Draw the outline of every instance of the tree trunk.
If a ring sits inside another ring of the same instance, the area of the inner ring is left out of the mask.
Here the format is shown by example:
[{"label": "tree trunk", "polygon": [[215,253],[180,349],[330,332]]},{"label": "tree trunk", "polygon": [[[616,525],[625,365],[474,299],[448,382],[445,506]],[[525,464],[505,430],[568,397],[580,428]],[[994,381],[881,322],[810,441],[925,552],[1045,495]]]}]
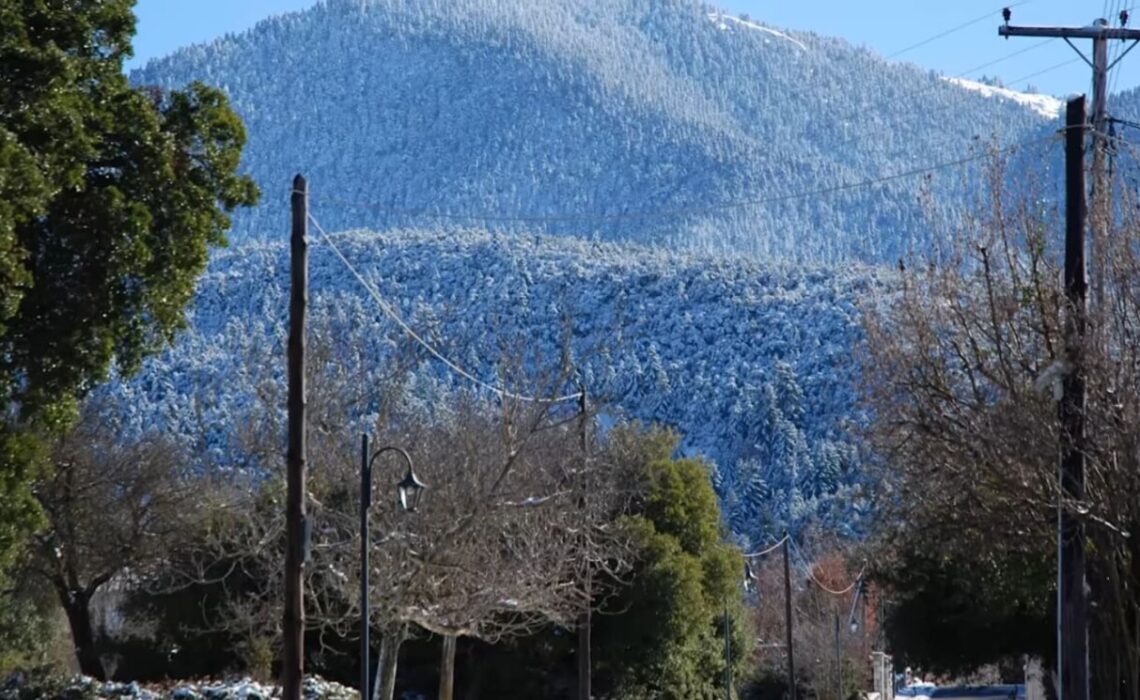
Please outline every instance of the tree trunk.
[{"label": "tree trunk", "polygon": [[439,688],[438,700],[452,700],[454,687],[455,658],[457,637],[453,635],[444,635],[442,643]]},{"label": "tree trunk", "polygon": [[[577,700],[591,700],[592,696],[591,625],[591,609],[588,603],[586,608],[579,617],[577,628],[577,653],[576,657],[577,671]],[[587,595],[591,597],[591,581],[587,574],[586,587]]]},{"label": "tree trunk", "polygon": [[467,649],[464,691],[464,700],[479,700],[481,696],[481,690],[483,677],[481,672],[482,668],[478,658],[475,645],[468,645]]},{"label": "tree trunk", "polygon": [[80,593],[74,593],[64,604],[75,648],[76,657],[82,674],[101,680],[107,680],[106,678],[92,624],[88,597]]},{"label": "tree trunk", "polygon": [[405,625],[399,625],[382,635],[376,677],[373,686],[373,700],[393,700],[396,680],[399,649],[406,636],[407,629]]},{"label": "tree trunk", "polygon": [[[1132,627],[1131,637],[1128,641],[1130,659],[1128,664],[1131,669],[1131,674],[1127,681],[1130,687],[1130,695],[1133,699],[1140,698],[1140,607],[1137,600],[1137,594],[1132,592],[1129,608],[1130,619],[1125,620],[1124,625]],[[1140,582],[1140,546],[1135,537],[1131,537],[1127,544],[1129,560],[1131,564],[1131,581]],[[1130,531],[1135,533],[1137,523],[1133,521]]]}]

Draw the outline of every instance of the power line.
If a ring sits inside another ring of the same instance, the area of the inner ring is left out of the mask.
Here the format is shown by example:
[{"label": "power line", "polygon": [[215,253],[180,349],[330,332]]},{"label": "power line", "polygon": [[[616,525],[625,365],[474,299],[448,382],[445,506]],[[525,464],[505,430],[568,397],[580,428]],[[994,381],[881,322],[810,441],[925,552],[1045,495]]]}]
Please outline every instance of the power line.
[{"label": "power line", "polygon": [[[1110,87],[1109,92],[1110,94],[1116,90],[1120,77],[1120,70],[1113,73],[1110,79]],[[1133,12],[1134,6],[1119,8],[1113,8],[1112,15],[1110,21],[1118,19],[1121,12]],[[1120,42],[1115,49],[1115,55],[1110,62],[1110,65],[1115,63],[1122,57],[1124,50],[1124,42]],[[1120,0],[1119,5],[1123,5],[1123,0]]]},{"label": "power line", "polygon": [[781,547],[789,537],[787,534],[774,544],[762,550],[755,552],[742,554],[746,558],[758,558],[766,555]]},{"label": "power line", "polygon": [[[1137,122],[1125,119],[1113,117],[1110,117],[1109,121],[1114,122],[1133,129],[1140,129],[1140,122]],[[1105,135],[1106,138],[1127,143],[1122,137],[1110,137]]]},{"label": "power line", "polygon": [[1009,80],[1009,85],[1013,86],[1019,83],[1044,74],[1082,60],[1081,58],[1073,58],[1067,60],[1010,81]]},{"label": "power line", "polygon": [[861,578],[866,570],[866,566],[861,570],[856,579],[843,589],[839,590],[834,590],[821,583],[814,575],[809,565],[808,570],[808,577],[823,591],[832,595],[841,596],[851,592],[859,583]]},{"label": "power line", "polygon": [[[997,14],[999,10],[993,10],[985,14],[944,31],[920,41],[887,56],[888,60],[895,58],[903,54],[926,45],[964,29],[986,20],[994,18]],[[1023,0],[1021,1],[1007,6],[1012,8],[1028,4],[1034,0]]]},{"label": "power line", "polygon": [[1042,47],[1055,41],[1055,38],[1050,38],[1024,48],[1014,51],[996,59],[989,61],[957,74],[955,77],[961,78],[976,72],[1000,63],[1015,57]]},{"label": "power line", "polygon": [[[444,212],[397,207],[376,202],[355,202],[334,197],[316,197],[314,201],[337,206],[371,210],[391,215],[432,220],[493,223],[563,223],[609,221],[628,221],[679,218],[700,214],[709,214],[750,207],[834,194],[861,189],[956,167],[990,157],[992,152],[984,152],[970,156],[874,178],[762,198],[732,201],[695,207],[652,210],[610,214],[594,212],[541,215],[533,214],[504,215],[475,212],[463,213]],[[1054,134],[1047,137],[1033,139],[999,149],[997,153],[1007,153],[1033,144],[1056,140],[1058,136]]]},{"label": "power line", "polygon": [[812,570],[812,566],[803,555],[794,541],[790,541],[791,545],[806,563],[807,577],[817,585],[822,590],[832,595],[841,596],[851,592],[859,584],[867,570],[867,564],[865,564],[857,576],[849,585],[842,589],[838,590],[832,589],[825,585],[816,578]]},{"label": "power line", "polygon": [[[1039,48],[1056,40],[1054,37],[1002,56],[959,73],[955,77],[963,77]],[[1110,0],[1106,0],[1102,16],[1112,21],[1117,18],[1121,10],[1130,12],[1134,9],[1134,5],[1120,9],[1121,0],[1113,0],[1110,5]],[[1057,69],[1078,61],[1080,59],[1072,59],[1028,74],[1007,82],[1011,87],[1018,83]],[[1119,46],[1114,46],[1113,50],[1116,54],[1113,61],[1117,59],[1122,51]],[[1119,79],[1119,73],[1112,77],[1113,85],[1110,91],[1115,90],[1116,83]],[[1011,8],[1018,5],[1010,5]]]},{"label": "power line", "polygon": [[366,290],[383,312],[403,330],[407,335],[448,368],[461,377],[501,397],[532,403],[552,404],[579,400],[581,392],[552,398],[542,398],[515,394],[477,378],[449,359],[415,332],[383,298],[378,289],[367,281],[340,250],[330,236],[312,214],[308,214],[308,218],[316,228],[326,243],[343,264]]},{"label": "power line", "polygon": [[[365,205],[332,198],[317,198],[317,201],[331,202],[354,207],[376,209],[407,216],[418,216],[466,221],[531,222],[612,220],[677,216],[703,212],[713,212],[762,204],[830,194],[867,187],[959,166],[992,156],[992,152],[983,152],[972,156],[868,180],[753,200],[745,200],[683,210],[663,210],[633,214],[610,215],[594,214],[570,214],[550,216],[512,216],[469,214],[446,214],[395,208],[373,203]],[[482,380],[464,369],[426,341],[410,327],[380,293],[350,262],[316,218],[310,212],[307,216],[340,261],[366,290],[383,312],[420,346],[457,375],[501,397],[536,403],[558,403],[578,400],[582,394],[576,393],[550,398],[544,398],[516,394]],[[1056,140],[1057,134],[1035,139],[998,149],[997,153],[1009,153],[1026,146]]]}]

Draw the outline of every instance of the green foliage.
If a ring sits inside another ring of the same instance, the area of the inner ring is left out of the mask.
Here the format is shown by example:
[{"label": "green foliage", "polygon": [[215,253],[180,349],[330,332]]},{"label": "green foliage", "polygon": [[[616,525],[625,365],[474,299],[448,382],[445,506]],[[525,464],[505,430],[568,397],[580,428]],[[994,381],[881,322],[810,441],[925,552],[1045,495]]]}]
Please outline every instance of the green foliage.
[{"label": "green foliage", "polygon": [[645,474],[648,485],[648,495],[642,517],[652,523],[660,534],[669,536],[676,540],[685,552],[699,554],[717,546],[719,542],[720,528],[719,506],[705,465],[695,460],[674,460],[656,458],[648,463]]},{"label": "green foliage", "polygon": [[0,678],[17,669],[24,669],[43,665],[47,660],[49,641],[46,602],[22,593],[18,592],[0,595]]},{"label": "green foliage", "polygon": [[968,674],[987,664],[996,663],[1028,653],[1047,660],[1054,659],[1053,613],[1055,560],[1040,555],[996,550],[978,545],[977,549],[927,550],[917,547],[902,553],[895,565],[875,577],[891,591],[884,626],[898,663],[940,673]]},{"label": "green foliage", "polygon": [[6,571],[14,562],[23,544],[25,535],[45,522],[38,503],[28,486],[47,460],[42,444],[33,435],[17,433],[5,430],[0,422],[0,572]]},{"label": "green foliage", "polygon": [[276,653],[274,641],[264,636],[255,636],[247,640],[242,646],[242,655],[246,662],[248,670],[255,679],[264,682],[270,682],[273,677],[273,670]]},{"label": "green foliage", "polygon": [[608,688],[612,696],[626,698],[686,699],[723,697],[725,663],[723,638],[726,609],[729,617],[733,662],[737,676],[749,651],[752,637],[744,615],[740,589],[743,578],[743,560],[739,552],[721,544],[720,512],[707,469],[700,461],[670,458],[678,439],[671,433],[652,431],[642,434],[618,434],[614,439],[629,461],[640,486],[639,496],[623,521],[638,543],[640,554],[631,584],[620,590],[594,622],[600,686]]},{"label": "green foliage", "polygon": [[35,473],[34,436],[63,428],[74,418],[76,400],[106,376],[113,364],[130,373],[183,324],[183,310],[207,261],[209,246],[224,244],[230,211],[257,202],[257,187],[237,171],[245,138],[244,127],[221,92],[200,84],[170,94],[130,86],[121,70],[135,26],[131,0],[73,0],[46,4],[37,0],[0,0],[0,187],[0,397],[6,418],[0,429],[0,564],[6,564],[24,534],[36,524],[36,510],[26,488]]}]

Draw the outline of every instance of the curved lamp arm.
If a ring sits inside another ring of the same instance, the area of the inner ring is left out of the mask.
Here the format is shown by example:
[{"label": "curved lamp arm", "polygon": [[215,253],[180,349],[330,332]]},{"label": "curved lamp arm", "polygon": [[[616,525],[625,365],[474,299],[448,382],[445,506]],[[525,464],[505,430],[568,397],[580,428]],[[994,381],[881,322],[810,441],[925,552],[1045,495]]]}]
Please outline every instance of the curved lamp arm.
[{"label": "curved lamp arm", "polygon": [[427,486],[415,475],[413,462],[410,456],[404,449],[394,446],[384,446],[369,455],[368,440],[367,434],[362,434],[361,490],[361,505],[362,513],[370,508],[372,501],[372,473],[375,460],[386,452],[396,452],[402,457],[407,466],[407,470],[403,478],[397,485],[399,492],[401,505],[407,510],[414,511],[418,504],[419,496]]}]

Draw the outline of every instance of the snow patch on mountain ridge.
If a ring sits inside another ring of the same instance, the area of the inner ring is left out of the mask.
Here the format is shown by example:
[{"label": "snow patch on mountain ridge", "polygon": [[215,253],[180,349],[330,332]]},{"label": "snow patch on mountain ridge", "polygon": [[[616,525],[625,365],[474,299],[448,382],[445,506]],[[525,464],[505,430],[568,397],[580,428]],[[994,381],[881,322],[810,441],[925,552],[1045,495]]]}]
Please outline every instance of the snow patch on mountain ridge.
[{"label": "snow patch on mountain ridge", "polygon": [[794,44],[805,51],[809,48],[798,40],[782,32],[745,19],[722,13],[712,12],[707,16],[721,29],[727,30],[731,27],[727,22],[731,21],[737,25],[760,31],[786,40]]},{"label": "snow patch on mountain ridge", "polygon": [[1055,120],[1060,114],[1065,102],[1055,97],[1047,95],[1026,93],[986,84],[957,77],[944,77],[943,79],[950,83],[969,90],[977,92],[987,97],[995,97],[1010,100],[1028,107],[1039,115]]}]

